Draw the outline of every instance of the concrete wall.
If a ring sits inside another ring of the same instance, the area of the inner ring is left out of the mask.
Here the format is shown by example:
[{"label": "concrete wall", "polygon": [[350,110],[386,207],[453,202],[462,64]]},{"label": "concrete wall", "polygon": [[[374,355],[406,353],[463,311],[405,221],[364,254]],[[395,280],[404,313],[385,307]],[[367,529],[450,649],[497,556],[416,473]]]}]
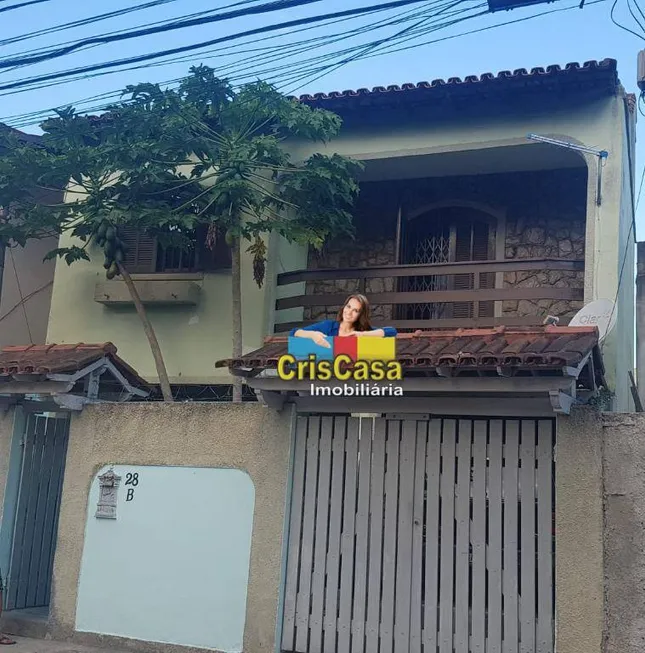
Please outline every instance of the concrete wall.
[{"label": "concrete wall", "polygon": [[[51,613],[51,626],[54,637],[71,637],[80,642],[105,641],[119,646],[136,645],[136,640],[117,638],[106,639],[100,635],[76,632],[80,572],[82,559],[94,554],[86,549],[90,544],[86,529],[87,516],[96,508],[88,500],[97,472],[108,464],[130,469],[134,466],[159,466],[208,469],[225,468],[240,470],[248,474],[255,488],[255,500],[243,651],[250,653],[273,653],[278,610],[283,552],[282,547],[291,438],[291,418],[258,405],[248,405],[179,403],[170,405],[150,404],[109,405],[90,407],[72,421],[55,559]],[[169,560],[162,585],[166,594],[165,601],[175,609],[176,619],[182,620],[185,611],[208,609],[209,606],[192,606],[189,599],[176,600],[174,575],[177,569]],[[217,546],[213,544],[210,570],[204,570],[205,575],[212,574],[219,564],[226,566],[228,560],[217,558]],[[195,509],[206,512],[210,507],[206,497],[197,499]],[[114,587],[113,597],[109,585],[105,592],[117,603],[123,587]],[[149,651],[172,650],[173,645],[147,644]],[[212,621],[225,618],[214,608],[216,602],[210,604]],[[170,518],[165,525],[172,530],[175,525]],[[196,588],[201,581],[195,577]],[[170,484],[166,491],[173,492]]]},{"label": "concrete wall", "polygon": [[556,449],[556,639],[558,653],[603,653],[604,605],[603,590],[603,505],[602,482],[602,425],[598,414],[591,409],[575,410],[570,417],[561,416],[557,418]]},{"label": "concrete wall", "polygon": [[558,417],[557,442],[556,548],[557,638],[559,653],[642,653],[645,640],[645,481],[645,414],[599,414],[588,408],[580,408],[569,417]]},{"label": "concrete wall", "polygon": [[628,371],[635,369],[635,288],[634,279],[636,268],[635,247],[636,243],[635,224],[635,179],[636,175],[635,156],[635,117],[625,102],[617,107],[617,124],[622,128],[618,133],[622,140],[622,159],[621,166],[622,172],[618,180],[619,190],[618,255],[616,271],[618,282],[617,291],[607,298],[617,301],[617,317],[615,330],[608,337],[604,347],[603,356],[611,363],[610,372],[616,397],[613,409],[622,412],[634,411],[634,403],[631,395]]},{"label": "concrete wall", "polygon": [[[76,614],[77,631],[236,653],[243,650],[255,490],[249,475],[237,469],[128,465],[103,468],[97,472],[90,491]],[[116,493],[116,519],[99,518],[97,511],[101,491],[99,477],[110,469],[122,479]],[[107,603],[97,588],[119,587],[119,600]],[[177,618],[177,605],[191,606]],[[170,586],[173,601],[168,600]]]},{"label": "concrete wall", "polygon": [[606,644],[605,653],[642,653],[645,647],[645,440],[645,413],[605,415],[603,420],[604,436],[605,520],[604,547],[605,554]]},{"label": "concrete wall", "polygon": [[45,344],[51,303],[55,261],[43,261],[44,256],[57,246],[57,239],[49,238],[39,241],[29,241],[25,247],[6,248],[0,295],[0,347],[10,345]]}]

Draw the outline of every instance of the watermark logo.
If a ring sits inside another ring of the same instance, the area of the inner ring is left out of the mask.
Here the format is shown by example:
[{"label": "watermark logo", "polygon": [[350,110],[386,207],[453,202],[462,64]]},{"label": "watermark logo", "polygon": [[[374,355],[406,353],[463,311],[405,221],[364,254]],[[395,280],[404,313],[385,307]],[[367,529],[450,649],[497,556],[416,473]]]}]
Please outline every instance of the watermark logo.
[{"label": "watermark logo", "polygon": [[278,376],[284,381],[309,381],[311,394],[317,396],[401,396],[403,392],[400,382],[402,378],[402,366],[396,359],[396,339],[354,336],[346,337],[335,337],[327,336],[326,341],[330,344],[328,348],[319,345],[307,338],[289,337],[288,353],[279,359],[277,368]]}]

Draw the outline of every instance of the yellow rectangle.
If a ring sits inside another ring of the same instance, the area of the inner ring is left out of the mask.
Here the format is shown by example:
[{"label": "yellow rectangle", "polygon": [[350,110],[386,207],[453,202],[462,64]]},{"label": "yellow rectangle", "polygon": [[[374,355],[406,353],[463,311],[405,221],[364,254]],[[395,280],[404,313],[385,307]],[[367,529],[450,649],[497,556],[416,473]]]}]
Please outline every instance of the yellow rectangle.
[{"label": "yellow rectangle", "polygon": [[357,359],[368,361],[390,361],[396,358],[396,338],[380,338],[364,336],[365,337],[357,336]]}]

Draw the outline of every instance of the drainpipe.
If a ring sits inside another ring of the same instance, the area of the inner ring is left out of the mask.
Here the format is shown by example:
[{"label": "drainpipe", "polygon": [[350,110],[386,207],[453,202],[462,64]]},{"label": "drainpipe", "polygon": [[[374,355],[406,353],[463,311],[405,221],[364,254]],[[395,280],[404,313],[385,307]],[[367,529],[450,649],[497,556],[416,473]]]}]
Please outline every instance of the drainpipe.
[{"label": "drainpipe", "polygon": [[641,400],[645,405],[645,241],[637,242],[637,267],[636,290],[636,357],[638,393]]}]

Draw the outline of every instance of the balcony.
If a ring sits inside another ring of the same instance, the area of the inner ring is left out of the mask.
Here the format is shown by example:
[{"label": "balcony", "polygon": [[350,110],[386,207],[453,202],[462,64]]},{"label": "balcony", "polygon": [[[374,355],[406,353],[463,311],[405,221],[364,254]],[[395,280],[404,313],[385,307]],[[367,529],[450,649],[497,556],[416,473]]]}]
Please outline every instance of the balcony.
[{"label": "balcony", "polygon": [[[566,325],[575,312],[581,308],[584,297],[584,259],[528,258],[450,263],[391,265],[337,269],[301,270],[278,274],[277,287],[301,284],[294,292],[305,290],[304,294],[285,295],[276,300],[276,311],[292,310],[289,320],[277,315],[274,331],[279,334],[334,315],[350,292],[360,292],[367,295],[371,303],[373,326],[393,326],[402,331],[486,327],[503,324],[510,326],[540,326],[548,313],[560,317],[560,325]],[[301,314],[301,318],[293,318],[294,311]]]}]

